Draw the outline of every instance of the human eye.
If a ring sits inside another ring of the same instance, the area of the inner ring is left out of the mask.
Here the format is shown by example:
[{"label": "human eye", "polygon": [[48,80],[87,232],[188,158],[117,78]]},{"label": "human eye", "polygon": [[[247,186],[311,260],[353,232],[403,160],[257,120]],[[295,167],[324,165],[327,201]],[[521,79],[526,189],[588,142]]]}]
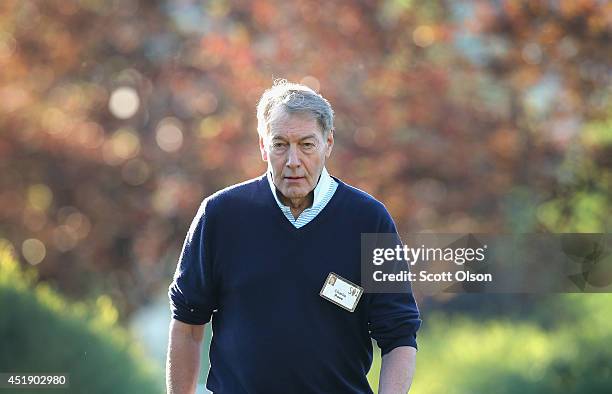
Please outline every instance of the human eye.
[{"label": "human eye", "polygon": [[301,145],[303,149],[309,151],[309,150],[313,150],[316,146],[313,142],[303,142]]},{"label": "human eye", "polygon": [[273,141],[271,145],[271,148],[275,151],[279,152],[280,151],[284,151],[287,147],[287,143],[282,141]]}]

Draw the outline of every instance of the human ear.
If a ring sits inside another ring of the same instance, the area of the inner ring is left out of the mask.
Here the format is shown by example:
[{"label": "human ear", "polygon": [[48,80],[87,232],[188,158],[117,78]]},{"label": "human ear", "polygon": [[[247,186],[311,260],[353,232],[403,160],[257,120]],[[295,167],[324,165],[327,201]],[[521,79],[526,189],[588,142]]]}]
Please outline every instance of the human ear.
[{"label": "human ear", "polygon": [[268,162],[268,154],[266,150],[263,137],[259,136],[259,146],[262,159],[264,162]]},{"label": "human ear", "polygon": [[329,157],[331,153],[334,143],[334,134],[333,130],[334,129],[330,130],[326,138],[326,157]]}]

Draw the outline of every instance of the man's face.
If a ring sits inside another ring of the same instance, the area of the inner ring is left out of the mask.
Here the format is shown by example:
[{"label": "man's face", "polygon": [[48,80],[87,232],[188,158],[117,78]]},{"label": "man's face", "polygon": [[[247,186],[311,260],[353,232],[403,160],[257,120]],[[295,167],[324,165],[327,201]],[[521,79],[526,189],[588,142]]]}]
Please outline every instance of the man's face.
[{"label": "man's face", "polygon": [[281,108],[273,111],[268,134],[265,138],[259,137],[260,148],[263,160],[267,162],[276,188],[288,199],[298,199],[305,198],[315,187],[325,164],[325,160],[331,153],[333,145],[333,133],[329,132],[328,136],[324,137],[316,119],[312,116],[305,114],[286,114]]}]

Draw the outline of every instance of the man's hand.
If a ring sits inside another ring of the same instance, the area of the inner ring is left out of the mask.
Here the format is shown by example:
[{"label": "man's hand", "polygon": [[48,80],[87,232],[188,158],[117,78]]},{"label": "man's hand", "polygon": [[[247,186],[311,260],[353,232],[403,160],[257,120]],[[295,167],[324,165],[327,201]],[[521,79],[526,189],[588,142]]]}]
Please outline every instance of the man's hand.
[{"label": "man's hand", "polygon": [[394,349],[382,357],[382,361],[379,382],[379,394],[404,394],[408,392],[410,388],[415,370],[416,360],[416,349],[409,346],[401,346]]},{"label": "man's hand", "polygon": [[173,319],[170,325],[168,350],[166,364],[166,382],[168,394],[191,394],[195,392],[200,365],[200,352],[201,344],[204,333],[205,325],[189,325]]}]

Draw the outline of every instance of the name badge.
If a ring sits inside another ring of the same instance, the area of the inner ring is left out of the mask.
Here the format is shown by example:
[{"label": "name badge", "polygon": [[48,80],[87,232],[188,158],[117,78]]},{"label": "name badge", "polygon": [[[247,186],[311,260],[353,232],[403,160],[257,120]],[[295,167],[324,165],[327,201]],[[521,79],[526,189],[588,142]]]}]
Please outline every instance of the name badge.
[{"label": "name badge", "polygon": [[320,296],[350,312],[354,311],[363,292],[363,288],[347,280],[332,272],[328,276],[320,292]]}]

